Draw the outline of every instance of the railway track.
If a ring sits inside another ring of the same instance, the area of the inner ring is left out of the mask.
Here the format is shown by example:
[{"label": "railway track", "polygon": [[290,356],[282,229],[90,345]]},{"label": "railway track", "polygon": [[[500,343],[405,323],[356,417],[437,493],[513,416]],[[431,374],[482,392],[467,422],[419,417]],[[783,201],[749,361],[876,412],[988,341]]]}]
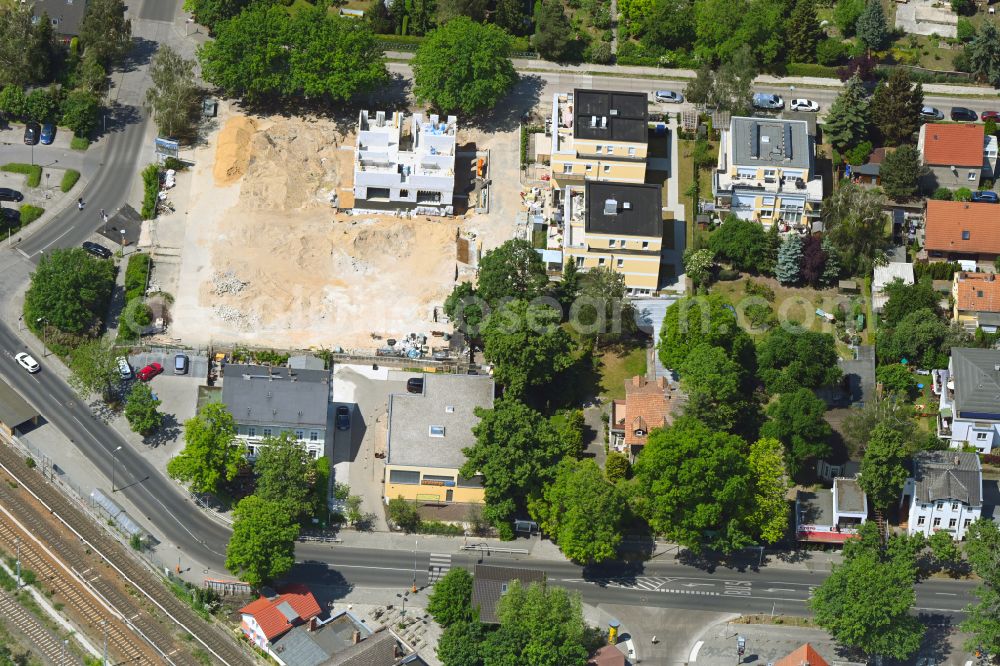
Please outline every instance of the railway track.
[{"label": "railway track", "polygon": [[[156,606],[156,615],[169,617],[184,632],[191,634],[211,653],[213,662],[234,666],[248,666],[257,663],[251,654],[241,648],[231,636],[219,628],[206,622],[164,586],[162,581],[123,550],[122,546],[108,535],[58,490],[47,483],[9,446],[0,446],[0,464],[24,484],[39,501],[73,531],[93,550],[110,562],[118,575],[134,586]],[[54,549],[58,549],[66,564],[87,577],[88,582],[113,606],[121,612],[160,650],[179,666],[200,666],[200,662],[183,650],[178,650],[173,640],[160,624],[138,608],[136,602],[95,572],[93,580],[85,573],[91,566],[74,548],[58,548],[57,544],[66,540],[43,521],[29,518],[21,524],[30,524],[39,539]],[[21,515],[30,516],[35,510],[5,484],[0,484],[0,502],[21,520]]]},{"label": "railway track", "polygon": [[81,666],[82,661],[68,652],[62,642],[12,596],[5,591],[0,590],[0,615],[31,641],[33,648],[44,655],[50,661],[58,666]]}]

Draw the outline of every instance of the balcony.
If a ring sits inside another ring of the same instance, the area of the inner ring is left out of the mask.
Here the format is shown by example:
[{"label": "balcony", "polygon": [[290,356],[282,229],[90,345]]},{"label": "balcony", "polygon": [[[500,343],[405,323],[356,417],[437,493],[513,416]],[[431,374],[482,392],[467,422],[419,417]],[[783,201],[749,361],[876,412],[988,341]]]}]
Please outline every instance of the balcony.
[{"label": "balcony", "polygon": [[795,194],[804,195],[807,201],[822,201],[822,178],[817,176],[808,180],[790,179],[743,177],[723,172],[715,171],[714,184],[717,192],[726,191],[732,191],[736,189],[772,194]]}]

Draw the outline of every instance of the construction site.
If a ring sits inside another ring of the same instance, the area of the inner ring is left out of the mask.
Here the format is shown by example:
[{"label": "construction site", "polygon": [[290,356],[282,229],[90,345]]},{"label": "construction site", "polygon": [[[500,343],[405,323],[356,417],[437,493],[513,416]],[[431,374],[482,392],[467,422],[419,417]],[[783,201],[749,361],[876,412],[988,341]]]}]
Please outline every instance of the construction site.
[{"label": "construction site", "polygon": [[[331,120],[278,117],[252,118],[222,108],[218,126],[205,143],[183,156],[194,165],[177,174],[177,186],[169,193],[174,210],[154,220],[144,238],[155,261],[150,288],[173,296],[168,328],[160,337],[162,342],[181,340],[188,344],[238,344],[288,349],[370,350],[380,344],[374,340],[446,330],[440,309],[457,280],[471,279],[479,253],[512,237],[514,220],[498,219],[497,212],[460,206],[455,217],[352,210],[355,133],[343,134]],[[475,151],[472,158],[458,161],[454,170],[476,170]],[[455,181],[471,190],[469,175],[461,173]]]}]

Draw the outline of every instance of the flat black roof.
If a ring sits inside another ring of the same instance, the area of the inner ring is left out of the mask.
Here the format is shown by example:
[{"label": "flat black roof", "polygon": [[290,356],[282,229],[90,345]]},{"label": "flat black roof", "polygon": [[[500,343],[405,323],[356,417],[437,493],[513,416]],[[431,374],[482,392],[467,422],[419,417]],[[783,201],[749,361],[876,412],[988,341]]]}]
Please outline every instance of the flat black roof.
[{"label": "flat black roof", "polygon": [[645,236],[661,238],[663,233],[663,226],[661,196],[661,186],[654,184],[631,184],[597,181],[588,181],[585,186],[586,230],[593,233]]},{"label": "flat black roof", "polygon": [[605,139],[617,141],[640,142],[645,141],[647,137],[648,107],[647,95],[643,93],[574,89],[574,137],[586,139]]}]

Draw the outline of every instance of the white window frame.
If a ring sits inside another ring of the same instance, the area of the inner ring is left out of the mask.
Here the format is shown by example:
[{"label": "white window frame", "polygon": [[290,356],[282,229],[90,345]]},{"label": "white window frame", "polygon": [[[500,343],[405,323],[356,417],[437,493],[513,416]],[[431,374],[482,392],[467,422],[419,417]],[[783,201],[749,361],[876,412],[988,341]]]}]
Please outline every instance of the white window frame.
[{"label": "white window frame", "polygon": [[263,428],[262,431],[262,437],[267,438],[271,437],[272,435],[272,429],[270,428]]},{"label": "white window frame", "polygon": [[609,173],[611,169],[611,166],[609,165],[604,165],[603,168],[603,172],[605,173]]},{"label": "white window frame", "polygon": [[977,437],[977,441],[983,441],[987,439],[989,433],[985,432],[978,432],[976,433]]},{"label": "white window frame", "polygon": [[304,431],[300,429],[296,430],[295,431],[295,436],[297,440],[303,440],[304,438]]},{"label": "white window frame", "polygon": [[970,170],[968,174],[968,179],[969,181],[973,181],[977,180],[978,176],[978,172],[973,170]]},{"label": "white window frame", "polygon": [[631,156],[635,156],[636,154],[636,148],[634,147],[628,147],[628,155]]},{"label": "white window frame", "polygon": [[446,427],[442,425],[430,425],[429,428],[429,436],[435,438],[444,438],[446,431]]},{"label": "white window frame", "polygon": [[926,520],[927,519],[923,516],[919,516],[917,520],[917,525],[920,526],[925,524]]},{"label": "white window frame", "polygon": [[573,171],[573,166],[575,166],[571,163],[567,162],[568,163],[563,163],[563,173],[566,174],[571,174]]},{"label": "white window frame", "polygon": [[311,431],[310,434],[310,441],[319,441],[319,435],[318,431]]},{"label": "white window frame", "polygon": [[935,517],[933,523],[932,527],[939,527],[941,522],[941,518],[939,517]]},{"label": "white window frame", "polygon": [[257,436],[256,433],[256,427],[248,427],[248,437],[254,438]]},{"label": "white window frame", "polygon": [[619,269],[624,267],[624,260],[622,259],[617,259],[617,263],[616,261],[617,266],[615,267],[619,268]]}]

